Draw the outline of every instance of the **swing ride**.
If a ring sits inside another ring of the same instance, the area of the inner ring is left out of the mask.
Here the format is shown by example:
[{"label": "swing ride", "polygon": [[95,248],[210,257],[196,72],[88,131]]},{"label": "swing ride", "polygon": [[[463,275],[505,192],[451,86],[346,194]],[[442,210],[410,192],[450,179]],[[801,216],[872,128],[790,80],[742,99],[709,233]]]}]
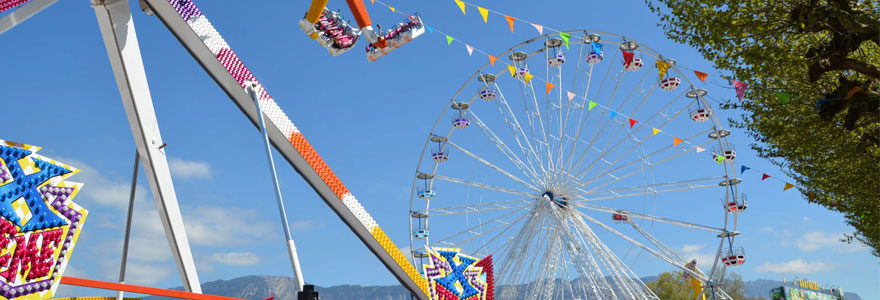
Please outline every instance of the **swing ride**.
[{"label": "swing ride", "polygon": [[[376,257],[417,299],[492,299],[496,293],[500,299],[659,299],[633,271],[643,252],[683,271],[697,299],[704,291],[720,299],[731,299],[719,285],[727,268],[745,264],[745,249],[736,246],[738,216],[749,206],[745,195],[740,192],[733,163],[736,153],[726,131],[706,99],[707,90],[696,89],[671,59],[625,36],[582,29],[541,35],[507,49],[500,56],[509,62],[486,64],[469,77],[446,105],[427,135],[413,181],[409,213],[410,253],[402,253],[322,159],[192,0],[141,0],[141,9],[158,17],[252,123],[260,125],[267,147],[274,146]],[[150,98],[128,4],[125,0],[93,1],[108,53],[139,149],[185,289],[196,294],[201,291],[179,212]],[[425,34],[426,27],[419,15],[411,16],[384,32],[373,24],[362,0],[345,0],[358,26],[354,28],[341,12],[327,9],[328,0],[313,0],[299,25],[301,30],[335,57],[347,52],[363,37],[367,59],[372,62]],[[713,261],[701,262],[682,256],[662,240],[678,234],[705,240],[718,239]],[[702,198],[718,193],[723,192],[721,203],[693,203],[696,214],[713,216],[710,223],[666,209],[665,201]],[[303,284],[292,236],[286,232],[291,261],[301,290]],[[23,11],[31,15],[54,2],[36,0]],[[667,131],[687,134],[671,143],[654,136]],[[126,288],[124,284],[103,284],[72,278],[84,286]],[[18,0],[0,2],[0,12],[29,1]],[[12,174],[0,172],[0,191]],[[59,204],[52,207],[65,212],[70,210]],[[278,189],[279,208],[284,211]],[[42,291],[50,287],[33,285]],[[679,172],[683,165],[691,171]]]}]

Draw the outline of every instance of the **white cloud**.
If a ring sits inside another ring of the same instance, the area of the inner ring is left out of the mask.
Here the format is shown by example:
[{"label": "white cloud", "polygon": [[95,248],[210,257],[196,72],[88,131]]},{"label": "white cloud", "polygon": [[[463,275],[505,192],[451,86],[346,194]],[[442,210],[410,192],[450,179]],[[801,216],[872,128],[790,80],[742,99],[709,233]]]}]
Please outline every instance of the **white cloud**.
[{"label": "white cloud", "polygon": [[270,222],[262,221],[259,215],[253,210],[240,208],[228,207],[202,206],[183,210],[185,226],[190,243],[198,245],[213,246],[224,246],[245,244],[255,237],[267,237],[271,235],[273,226]]},{"label": "white cloud", "polygon": [[761,232],[772,232],[773,230],[773,228],[769,226],[766,226],[758,230]]},{"label": "white cloud", "polygon": [[[167,278],[172,272],[177,270],[172,268],[173,264],[167,265],[163,265],[147,264],[135,262],[128,262],[126,266],[126,283],[145,285],[152,285]],[[115,272],[119,270],[114,270]]]},{"label": "white cloud", "polygon": [[[131,186],[130,178],[127,180],[111,180],[86,163],[72,159],[58,158],[58,160],[65,163],[80,169],[79,173],[70,178],[70,181],[85,183],[84,188],[73,201],[87,208],[92,205],[107,206],[125,210],[128,206]],[[142,202],[147,200],[148,190],[141,186],[136,186],[136,202]],[[131,175],[131,169],[124,173]]]},{"label": "white cloud", "polygon": [[866,246],[857,242],[852,244],[849,244],[840,240],[844,239],[844,233],[827,233],[820,231],[811,231],[803,234],[796,242],[797,246],[804,251],[812,251],[824,247],[831,247],[840,252],[856,252],[866,250]]},{"label": "white cloud", "polygon": [[184,179],[211,178],[211,171],[210,166],[207,162],[193,161],[189,161],[174,157],[169,160],[169,166],[172,174],[175,178]]},{"label": "white cloud", "polygon": [[765,263],[759,266],[755,267],[755,271],[760,272],[768,273],[791,274],[806,274],[827,271],[831,270],[833,268],[831,264],[827,264],[820,260],[811,262],[805,261],[799,257],[798,259],[778,264]]},{"label": "white cloud", "polygon": [[297,221],[296,221],[291,224],[291,228],[292,230],[301,231],[307,231],[315,228],[316,225],[314,221],[308,220],[299,220]]},{"label": "white cloud", "polygon": [[223,264],[235,266],[245,266],[257,264],[259,262],[259,258],[255,254],[248,252],[233,252],[229,253],[215,253],[210,256],[211,261]]},{"label": "white cloud", "polygon": [[682,258],[689,261],[693,259],[697,259],[697,265],[702,268],[711,267],[715,260],[716,256],[710,253],[706,253],[701,251],[707,246],[704,242],[703,244],[687,244],[683,245],[682,250]]}]

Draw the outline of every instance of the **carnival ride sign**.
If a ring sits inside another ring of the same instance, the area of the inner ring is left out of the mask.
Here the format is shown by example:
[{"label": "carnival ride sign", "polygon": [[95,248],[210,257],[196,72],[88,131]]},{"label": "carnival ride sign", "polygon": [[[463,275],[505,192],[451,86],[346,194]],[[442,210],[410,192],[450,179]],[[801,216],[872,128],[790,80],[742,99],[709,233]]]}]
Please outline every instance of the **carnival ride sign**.
[{"label": "carnival ride sign", "polygon": [[460,253],[460,248],[442,248],[436,247],[428,249],[429,263],[424,265],[424,269],[429,285],[429,297],[433,300],[494,300],[494,279],[491,255],[480,259]]},{"label": "carnival ride sign", "polygon": [[0,296],[9,299],[24,299],[28,300],[47,299],[53,296],[69,260],[87,214],[86,210],[71,201],[81,189],[82,184],[64,181],[80,170],[37,154],[39,147],[0,140]]}]

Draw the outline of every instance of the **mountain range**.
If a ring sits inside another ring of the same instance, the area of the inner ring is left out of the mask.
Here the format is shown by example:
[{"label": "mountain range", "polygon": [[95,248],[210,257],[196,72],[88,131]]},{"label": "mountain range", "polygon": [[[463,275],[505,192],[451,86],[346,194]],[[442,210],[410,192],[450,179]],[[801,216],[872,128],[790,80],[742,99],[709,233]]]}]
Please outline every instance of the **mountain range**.
[{"label": "mountain range", "polygon": [[[259,300],[272,297],[276,300],[296,300],[294,284],[294,280],[288,277],[251,275],[228,280],[219,280],[203,283],[202,287],[203,293],[208,294],[247,299],[254,299]],[[409,292],[401,286],[397,285],[383,286],[340,285],[329,287],[315,286],[321,300],[410,300]],[[759,279],[743,282],[746,289],[746,296],[753,297],[762,297],[769,300],[769,290],[781,286],[784,282],[775,280]],[[862,300],[860,296],[854,293],[845,292],[845,300]],[[143,300],[176,300],[171,298],[153,296],[143,298]],[[645,283],[658,279],[657,275],[641,278]],[[182,287],[178,287],[174,290],[182,290]]]}]

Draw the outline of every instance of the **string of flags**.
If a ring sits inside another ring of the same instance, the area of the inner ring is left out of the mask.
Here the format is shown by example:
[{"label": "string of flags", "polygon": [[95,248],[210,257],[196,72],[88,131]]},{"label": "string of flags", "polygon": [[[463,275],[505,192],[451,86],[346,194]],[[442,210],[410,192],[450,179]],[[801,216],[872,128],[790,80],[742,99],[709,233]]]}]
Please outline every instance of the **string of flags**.
[{"label": "string of flags", "polygon": [[[587,101],[587,111],[592,111],[597,107],[605,112],[613,120],[618,117],[625,118],[629,128],[637,130],[636,126],[648,127],[652,129],[651,137],[661,133],[671,137],[674,148],[684,143],[687,151],[692,150],[696,153],[707,152],[713,156],[718,164],[723,164],[727,159],[723,153],[715,153],[689,141],[682,139],[664,131],[660,128],[650,126],[637,120],[632,117],[590,100],[571,91],[565,90],[569,102],[577,98]],[[567,48],[573,35],[538,24],[503,14],[499,12],[459,0],[453,0],[466,16],[468,6],[476,7],[484,22],[488,24],[488,17],[489,13],[501,15],[506,19],[512,32],[514,31],[514,22],[519,21],[528,23],[542,35],[545,28],[557,32]],[[472,56],[475,51],[487,56],[492,66],[498,61],[497,57],[490,54],[463,41],[456,39],[447,33],[426,24],[426,30],[430,33],[436,32],[444,36],[448,46],[455,42],[465,46],[469,56]],[[523,79],[527,84],[534,80],[544,81],[547,95],[558,86],[549,81],[527,72],[523,75]],[[672,65],[666,61],[658,60],[655,65],[658,70],[658,74],[661,79]],[[784,183],[783,192],[797,186],[788,182],[762,172],[762,181],[770,178]],[[733,84],[737,92],[737,97],[741,98],[749,85],[735,80]],[[499,62],[506,65],[511,76],[516,76],[516,67],[512,64],[503,60]],[[397,10],[380,0],[370,0],[373,4],[377,3],[387,7],[394,12],[410,16]],[[703,83],[709,74],[692,69],[694,73]],[[598,43],[592,43],[593,51],[602,52],[602,45]],[[786,102],[792,95],[780,92],[778,96]],[[741,174],[752,168],[741,164]],[[628,51],[623,51],[624,59],[626,59]],[[633,57],[630,51],[628,56]]]}]

